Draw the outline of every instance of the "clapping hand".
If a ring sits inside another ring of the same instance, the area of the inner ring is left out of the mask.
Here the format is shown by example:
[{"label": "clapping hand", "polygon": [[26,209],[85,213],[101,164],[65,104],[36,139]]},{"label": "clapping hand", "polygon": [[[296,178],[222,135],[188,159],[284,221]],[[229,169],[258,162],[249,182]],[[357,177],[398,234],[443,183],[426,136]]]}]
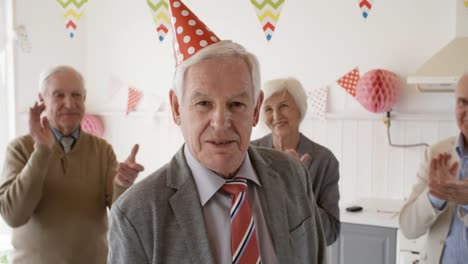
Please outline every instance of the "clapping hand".
[{"label": "clapping hand", "polygon": [[38,104],[37,101],[29,110],[29,128],[30,134],[34,140],[35,144],[42,145],[47,147],[51,149],[54,143],[54,137],[49,127],[49,123],[47,117],[41,117],[42,112],[45,110],[46,106],[42,103]]},{"label": "clapping hand", "polygon": [[458,204],[468,204],[468,179],[461,180],[457,179],[458,168],[459,166],[458,161],[451,165],[449,163],[451,155],[446,153],[443,153],[432,159],[430,163],[429,174],[429,193],[442,200],[455,202]]},{"label": "clapping hand", "polygon": [[136,162],[136,156],[139,149],[139,145],[135,144],[132,149],[130,156],[123,162],[119,163],[117,169],[117,174],[114,180],[117,185],[127,188],[131,186],[138,175],[138,173],[144,170],[143,166]]}]

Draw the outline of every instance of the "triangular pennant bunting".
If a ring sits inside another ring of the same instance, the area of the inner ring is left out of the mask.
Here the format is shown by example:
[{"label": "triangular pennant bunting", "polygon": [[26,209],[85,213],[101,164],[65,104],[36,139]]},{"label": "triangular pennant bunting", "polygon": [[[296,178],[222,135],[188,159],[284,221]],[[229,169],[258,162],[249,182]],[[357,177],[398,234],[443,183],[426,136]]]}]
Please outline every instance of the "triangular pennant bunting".
[{"label": "triangular pennant bunting", "polygon": [[150,8],[153,20],[155,24],[157,33],[158,33],[158,39],[162,42],[167,34],[171,24],[170,21],[170,16],[168,6],[168,4],[166,0],[147,0],[147,3]]},{"label": "triangular pennant bunting", "polygon": [[280,16],[281,10],[284,0],[250,0],[255,10],[257,16],[262,26],[262,28],[265,33],[267,40],[270,41]]},{"label": "triangular pennant bunting", "polygon": [[356,96],[356,89],[357,83],[360,77],[358,68],[357,67],[339,79],[337,82],[341,87],[345,89],[348,93],[354,97]]},{"label": "triangular pennant bunting", "polygon": [[318,89],[315,89],[307,91],[307,96],[309,100],[309,106],[311,110],[311,113],[316,117],[322,120],[326,119],[325,118],[325,114],[327,106],[328,86],[325,86]]},{"label": "triangular pennant bunting", "polygon": [[89,1],[87,0],[56,0],[64,10],[64,14],[63,15],[65,22],[66,28],[69,34],[69,38],[74,38],[76,29],[77,28],[77,24],[83,14],[85,4]]},{"label": "triangular pennant bunting", "polygon": [[468,0],[465,0],[464,3],[464,7],[467,8],[468,8]]},{"label": "triangular pennant bunting", "polygon": [[142,96],[142,92],[139,90],[135,88],[131,87],[129,87],[128,92],[128,96],[127,109],[126,113],[128,116],[129,112],[135,111],[134,110],[135,108]]},{"label": "triangular pennant bunting", "polygon": [[361,9],[362,15],[365,18],[367,18],[371,9],[373,5],[374,0],[358,0],[360,9]]}]

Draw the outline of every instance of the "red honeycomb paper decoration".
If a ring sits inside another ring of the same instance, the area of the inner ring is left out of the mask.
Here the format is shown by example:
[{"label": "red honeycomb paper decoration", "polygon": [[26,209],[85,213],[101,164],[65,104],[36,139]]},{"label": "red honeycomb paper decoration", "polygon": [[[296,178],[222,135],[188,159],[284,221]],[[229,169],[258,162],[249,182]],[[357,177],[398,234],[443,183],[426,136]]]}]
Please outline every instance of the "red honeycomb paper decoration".
[{"label": "red honeycomb paper decoration", "polygon": [[374,69],[362,75],[357,84],[356,93],[356,99],[364,108],[371,112],[376,113],[388,112],[398,100],[400,95],[401,82],[398,76],[393,72],[381,69]]},{"label": "red honeycomb paper decoration", "polygon": [[93,115],[85,114],[81,122],[81,126],[82,130],[90,134],[94,135],[98,137],[102,137],[104,130],[104,128],[101,119],[97,116]]}]

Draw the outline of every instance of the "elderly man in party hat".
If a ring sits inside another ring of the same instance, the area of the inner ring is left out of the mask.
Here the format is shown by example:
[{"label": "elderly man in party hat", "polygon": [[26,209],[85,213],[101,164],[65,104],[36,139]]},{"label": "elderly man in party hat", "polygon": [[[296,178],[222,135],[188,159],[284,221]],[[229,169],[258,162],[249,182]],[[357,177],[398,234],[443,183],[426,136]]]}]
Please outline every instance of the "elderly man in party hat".
[{"label": "elderly man in party hat", "polygon": [[181,128],[185,143],[170,162],[127,191],[112,207],[109,239],[110,245],[109,264],[130,263],[325,263],[325,240],[313,194],[307,192],[307,169],[294,157],[277,151],[249,146],[252,128],[257,124],[263,95],[260,91],[260,73],[257,58],[240,45],[230,41],[220,41],[181,1],[169,0],[172,15],[175,56],[177,65],[174,78],[174,88],[170,92],[170,100],[174,122]]}]

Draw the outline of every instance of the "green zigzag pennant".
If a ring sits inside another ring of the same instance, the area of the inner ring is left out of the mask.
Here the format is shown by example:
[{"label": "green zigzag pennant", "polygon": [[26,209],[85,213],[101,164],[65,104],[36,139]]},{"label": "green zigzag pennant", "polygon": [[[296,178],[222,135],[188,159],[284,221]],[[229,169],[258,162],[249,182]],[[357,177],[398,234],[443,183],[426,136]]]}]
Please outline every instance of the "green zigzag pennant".
[{"label": "green zigzag pennant", "polygon": [[151,13],[153,18],[153,20],[156,26],[156,30],[158,34],[158,39],[162,42],[164,39],[169,30],[171,24],[169,11],[168,4],[166,0],[147,0],[147,3],[150,8]]},{"label": "green zigzag pennant", "polygon": [[78,9],[82,7],[82,6],[88,2],[88,0],[69,0],[65,1],[61,0],[57,0],[57,1],[64,9],[68,7],[69,5],[73,3]]},{"label": "green zigzag pennant", "polygon": [[257,16],[262,26],[262,28],[265,33],[267,40],[270,41],[280,16],[281,10],[284,0],[250,0],[250,1],[254,8]]},{"label": "green zigzag pennant", "polygon": [[85,4],[89,1],[87,0],[65,0],[67,1],[60,0],[56,0],[64,10],[63,16],[65,21],[66,28],[69,34],[69,38],[74,38],[76,29],[77,27],[77,23],[80,19],[83,14]]}]

